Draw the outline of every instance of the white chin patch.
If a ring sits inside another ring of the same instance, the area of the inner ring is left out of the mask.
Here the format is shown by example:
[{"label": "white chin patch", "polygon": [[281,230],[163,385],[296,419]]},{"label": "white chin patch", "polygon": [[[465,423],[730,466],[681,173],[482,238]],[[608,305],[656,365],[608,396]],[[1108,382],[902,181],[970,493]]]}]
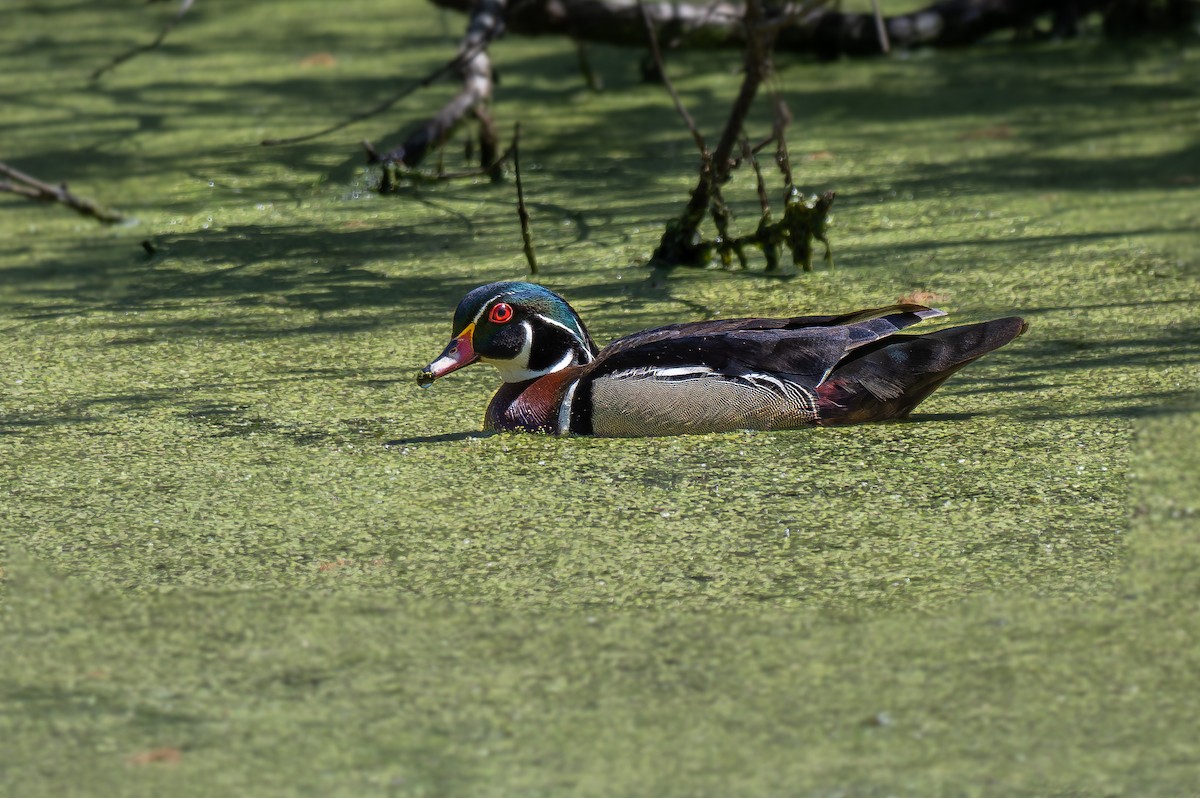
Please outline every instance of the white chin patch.
[{"label": "white chin patch", "polygon": [[538,370],[529,369],[529,362],[531,354],[533,334],[532,326],[524,320],[521,324],[525,333],[522,348],[515,358],[504,360],[499,360],[480,357],[482,361],[491,364],[499,371],[503,381],[509,383],[523,382],[541,377],[561,370],[573,364],[574,356],[573,352],[569,350],[565,353],[564,357],[550,367]]},{"label": "white chin patch", "polygon": [[539,370],[532,370],[528,368],[528,352],[524,353],[524,357],[520,357],[516,359],[504,361],[481,358],[484,362],[491,363],[499,372],[504,382],[514,383],[523,382],[541,377],[561,370],[573,364],[574,356],[573,352],[568,351],[561,360],[547,368]]}]

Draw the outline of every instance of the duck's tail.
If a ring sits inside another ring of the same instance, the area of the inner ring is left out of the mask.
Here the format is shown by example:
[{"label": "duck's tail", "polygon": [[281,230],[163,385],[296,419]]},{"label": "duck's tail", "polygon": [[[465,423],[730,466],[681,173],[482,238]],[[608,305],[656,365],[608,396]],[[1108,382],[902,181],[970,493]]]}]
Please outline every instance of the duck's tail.
[{"label": "duck's tail", "polygon": [[954,373],[983,355],[1008,343],[1024,332],[1028,326],[1022,318],[1010,317],[981,323],[950,328],[923,335],[895,335],[855,350],[835,368],[817,390],[819,424],[830,425],[879,421],[905,417]]}]

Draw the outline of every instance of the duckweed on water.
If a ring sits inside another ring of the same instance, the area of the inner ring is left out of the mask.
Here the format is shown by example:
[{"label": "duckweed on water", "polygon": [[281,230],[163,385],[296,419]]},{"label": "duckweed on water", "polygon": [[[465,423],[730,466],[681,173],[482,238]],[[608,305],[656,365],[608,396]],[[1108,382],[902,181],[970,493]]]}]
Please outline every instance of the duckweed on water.
[{"label": "duckweed on water", "polygon": [[[38,3],[17,10],[26,47],[0,55],[7,94],[5,159],[136,216],[135,227],[102,229],[59,210],[0,198],[0,475],[4,476],[0,768],[13,794],[656,795],[1183,794],[1194,788],[1199,569],[1195,545],[1198,330],[1196,268],[1200,167],[1192,141],[1200,56],[1193,45],[1093,53],[1086,44],[823,66],[782,63],[779,81],[803,124],[792,144],[809,189],[840,192],[832,235],[839,266],[780,283],[757,274],[681,272],[660,286],[638,269],[690,187],[693,153],[660,88],[638,84],[624,52],[597,51],[610,91],[594,97],[571,72],[576,56],[564,41],[505,39],[494,51],[504,77],[494,116],[523,119],[526,184],[548,285],[573,300],[598,341],[681,319],[844,310],[934,292],[954,324],[1018,312],[1033,325],[1020,341],[961,372],[907,424],[650,440],[559,439],[477,434],[496,376],[480,366],[418,392],[411,375],[442,348],[456,301],[475,284],[521,276],[524,265],[509,185],[422,186],[419,193],[364,201],[350,157],[367,129],[274,151],[254,146],[263,136],[299,133],[370,104],[399,75],[423,74],[448,56],[455,40],[422,3],[408,2],[398,34],[396,3],[360,0],[338,6],[270,2],[215,8],[177,31],[176,45],[120,68],[97,90],[81,89],[86,72],[112,55],[112,9]],[[711,70],[711,57],[679,54],[679,88],[706,130],[717,126],[738,78]],[[416,120],[445,99],[438,88],[408,99],[399,117]],[[329,51],[332,67],[302,66],[305,55]]]}]

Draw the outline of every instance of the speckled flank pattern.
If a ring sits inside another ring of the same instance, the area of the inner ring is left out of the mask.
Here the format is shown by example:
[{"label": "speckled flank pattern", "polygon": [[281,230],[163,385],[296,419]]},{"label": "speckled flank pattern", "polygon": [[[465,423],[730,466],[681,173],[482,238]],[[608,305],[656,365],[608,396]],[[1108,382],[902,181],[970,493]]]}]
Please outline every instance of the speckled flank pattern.
[{"label": "speckled flank pattern", "polygon": [[745,429],[790,429],[813,424],[816,419],[815,397],[804,387],[765,374],[759,379],[716,376],[657,376],[653,369],[622,371],[595,381],[592,388],[592,402],[595,408],[592,418],[594,434],[605,436],[673,435],[681,433],[727,432]]}]

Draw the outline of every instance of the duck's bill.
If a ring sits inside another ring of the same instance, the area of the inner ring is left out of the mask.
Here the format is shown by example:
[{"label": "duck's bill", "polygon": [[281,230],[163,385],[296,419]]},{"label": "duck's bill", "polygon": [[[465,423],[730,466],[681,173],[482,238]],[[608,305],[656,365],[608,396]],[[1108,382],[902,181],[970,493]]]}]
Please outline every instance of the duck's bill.
[{"label": "duck's bill", "polygon": [[478,360],[478,355],[474,352],[471,340],[474,325],[469,325],[466,329],[449,343],[438,358],[433,361],[418,373],[417,380],[419,385],[426,386],[439,378],[464,367]]}]

